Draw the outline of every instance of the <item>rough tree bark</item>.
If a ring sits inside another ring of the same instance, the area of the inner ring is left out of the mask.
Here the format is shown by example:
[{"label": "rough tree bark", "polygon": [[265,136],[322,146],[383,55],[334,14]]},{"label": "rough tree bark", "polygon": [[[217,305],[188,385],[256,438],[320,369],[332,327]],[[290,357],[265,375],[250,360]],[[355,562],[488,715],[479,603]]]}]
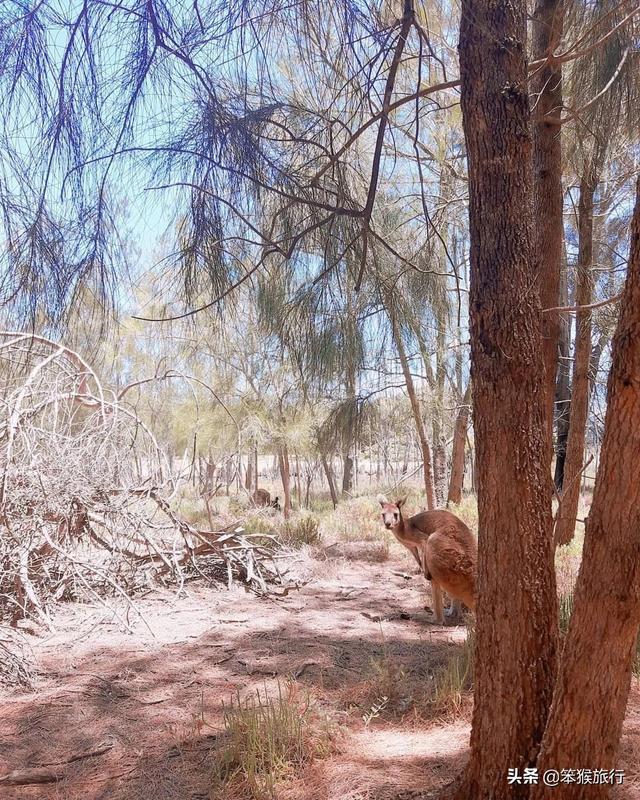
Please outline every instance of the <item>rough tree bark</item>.
[{"label": "rough tree bark", "polygon": [[[561,127],[560,122],[562,107],[562,65],[550,59],[533,74],[530,87],[535,103],[533,134],[534,194],[534,213],[538,259],[538,284],[543,308],[556,308],[559,304],[559,291],[563,244],[563,209]],[[533,59],[540,60],[553,55],[562,38],[564,15],[564,0],[537,0],[534,11],[532,29]],[[548,312],[542,316],[542,328],[546,383],[547,444],[550,449],[553,445],[553,416],[558,358],[559,312]]]},{"label": "rough tree bark", "polygon": [[[564,469],[564,488],[556,520],[555,536],[557,544],[568,544],[574,536],[581,486],[580,476],[583,468],[585,436],[588,413],[589,389],[589,371],[591,351],[591,310],[577,311],[572,388],[568,437]],[[576,302],[579,307],[592,303],[593,285],[592,258],[593,254],[593,199],[598,180],[590,168],[581,180],[578,210],[578,227],[579,231]]]},{"label": "rough tree bark", "polygon": [[[608,404],[602,449],[593,500],[586,527],[582,565],[576,587],[574,608],[565,645],[552,707],[539,758],[539,771],[556,768],[612,770],[615,766],[630,683],[631,672],[640,617],[640,483],[637,478],[640,471],[640,182],[639,178],[631,232],[631,246],[627,281],[621,304],[620,317],[612,348],[612,365],[608,382]],[[556,788],[536,787],[532,797],[557,800],[600,799],[608,796],[607,785],[566,784]]]},{"label": "rough tree bark", "polygon": [[452,466],[447,501],[447,507],[451,503],[460,504],[462,497],[465,467],[465,444],[466,440],[469,414],[469,406],[471,399],[471,384],[469,381],[455,422],[452,455]]},{"label": "rough tree bark", "polygon": [[557,645],[557,606],[551,530],[551,478],[546,407],[547,389],[544,367],[540,294],[530,292],[537,279],[533,218],[533,172],[529,98],[527,88],[527,0],[463,0],[460,36],[461,100],[469,170],[471,284],[470,289],[471,371],[478,480],[479,540],[476,628],[475,694],[469,766],[453,797],[468,800],[499,800],[526,796],[528,788],[507,785],[508,769],[533,765],[552,697]]}]

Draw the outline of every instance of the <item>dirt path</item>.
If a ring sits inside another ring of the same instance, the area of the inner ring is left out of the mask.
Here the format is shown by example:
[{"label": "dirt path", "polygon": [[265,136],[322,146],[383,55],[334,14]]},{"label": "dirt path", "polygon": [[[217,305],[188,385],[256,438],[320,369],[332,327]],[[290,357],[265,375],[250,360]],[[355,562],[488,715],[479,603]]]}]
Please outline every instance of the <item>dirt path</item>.
[{"label": "dirt path", "polygon": [[[30,639],[40,673],[33,693],[0,695],[0,776],[13,770],[40,767],[42,778],[53,782],[23,786],[0,786],[0,798],[51,800],[204,800],[208,795],[211,755],[221,724],[221,706],[233,693],[274,689],[277,681],[293,677],[343,728],[339,752],[312,765],[286,792],[291,800],[378,800],[429,796],[428,792],[447,782],[464,762],[468,737],[468,712],[457,719],[426,719],[420,712],[420,690],[432,679],[434,670],[462,648],[464,628],[440,628],[427,624],[422,580],[413,574],[408,580],[399,574],[409,566],[405,558],[379,564],[341,561],[315,565],[315,576],[306,587],[276,602],[257,598],[239,589],[229,592],[189,585],[186,598],[158,592],[138,601],[153,635],[138,621],[134,623],[136,635],[124,634],[96,608],[68,605],[58,614],[56,634]],[[635,689],[634,708],[630,708],[622,751],[628,777],[640,751],[640,703]],[[392,694],[401,683],[406,699],[399,691],[393,706],[366,727],[361,718],[383,689]],[[616,797],[640,797],[630,785]]]}]

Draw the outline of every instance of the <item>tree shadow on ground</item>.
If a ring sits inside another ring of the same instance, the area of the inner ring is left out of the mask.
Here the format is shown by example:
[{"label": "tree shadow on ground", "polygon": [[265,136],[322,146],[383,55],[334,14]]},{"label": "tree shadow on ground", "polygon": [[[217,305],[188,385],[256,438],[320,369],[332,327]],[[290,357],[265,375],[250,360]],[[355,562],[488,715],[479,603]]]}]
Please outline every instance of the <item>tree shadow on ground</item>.
[{"label": "tree shadow on ground", "polygon": [[[238,692],[277,692],[277,685],[292,680],[343,726],[345,733],[336,753],[307,767],[288,790],[287,800],[404,800],[425,798],[456,775],[467,756],[468,720],[451,717],[431,720],[416,713],[438,669],[463,650],[464,628],[443,629],[427,624],[428,615],[421,610],[423,582],[390,575],[388,567],[370,565],[348,573],[344,580],[320,582],[277,603],[238,593],[195,596],[185,608],[157,608],[154,626],[175,625],[182,640],[142,642],[120,634],[97,636],[80,647],[71,643],[49,658],[46,674],[35,692],[9,695],[0,700],[0,775],[19,768],[47,766],[60,777],[56,783],[20,787],[0,785],[0,798],[32,800],[203,800],[208,796],[212,765],[222,727],[222,703]],[[636,766],[640,743],[640,690],[635,686],[626,720],[620,767],[627,770],[628,785],[615,789],[615,800],[630,800],[638,796]],[[382,689],[397,693],[389,707],[365,728],[361,716]],[[189,614],[199,612],[197,626]]]}]

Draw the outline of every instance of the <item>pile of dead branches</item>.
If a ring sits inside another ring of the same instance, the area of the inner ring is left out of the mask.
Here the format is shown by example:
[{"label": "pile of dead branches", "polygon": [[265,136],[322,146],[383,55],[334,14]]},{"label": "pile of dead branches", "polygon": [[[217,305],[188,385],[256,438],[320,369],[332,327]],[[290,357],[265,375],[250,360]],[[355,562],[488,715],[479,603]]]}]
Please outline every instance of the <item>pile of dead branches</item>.
[{"label": "pile of dead branches", "polygon": [[180,477],[171,474],[169,464],[153,434],[124,399],[125,392],[108,392],[90,366],[75,352],[45,338],[25,333],[0,332],[0,618],[17,620],[31,614],[51,628],[50,607],[59,600],[118,597],[129,601],[139,589],[160,581],[180,585],[193,575],[230,584],[240,580],[258,592],[268,592],[270,585],[284,583],[278,566],[279,546],[274,537],[244,535],[239,520],[215,530],[199,530],[177,516],[170,503]]}]

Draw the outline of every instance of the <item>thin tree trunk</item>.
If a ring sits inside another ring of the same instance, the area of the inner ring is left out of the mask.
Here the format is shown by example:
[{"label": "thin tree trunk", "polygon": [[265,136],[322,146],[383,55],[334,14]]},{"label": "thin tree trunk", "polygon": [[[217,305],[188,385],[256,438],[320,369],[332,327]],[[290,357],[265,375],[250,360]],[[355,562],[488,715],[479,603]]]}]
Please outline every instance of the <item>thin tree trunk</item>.
[{"label": "thin tree trunk", "polygon": [[[396,321],[392,305],[388,305],[393,337],[399,357],[404,378],[411,405],[419,441],[423,464],[423,472],[427,509],[432,511],[436,506],[435,490],[432,470],[431,453],[422,416],[401,333]],[[431,582],[431,590],[433,601],[433,608],[442,610],[443,604],[442,590],[438,584]]]},{"label": "thin tree trunk", "polygon": [[[445,501],[446,471],[446,455],[442,429],[442,421],[444,410],[445,364],[446,328],[446,319],[444,311],[444,298],[440,303],[436,303],[436,323],[437,327],[436,340],[436,370],[435,391],[431,405],[432,428],[434,455],[434,484],[437,506],[443,506]],[[446,273],[447,265],[444,252],[441,261],[441,271]]]},{"label": "thin tree trunk", "polygon": [[[559,292],[563,245],[563,206],[561,128],[560,122],[562,107],[562,64],[547,58],[555,52],[562,38],[564,18],[564,0],[536,0],[532,29],[533,59],[548,60],[533,73],[530,89],[536,99],[533,132],[534,198],[534,214],[538,260],[538,279],[542,308],[556,308],[559,304]],[[558,357],[559,312],[549,312],[542,315],[542,329],[546,382],[547,446],[551,449],[553,445],[553,418]]]},{"label": "thin tree trunk", "polygon": [[249,455],[247,463],[247,467],[245,479],[245,487],[247,491],[251,492],[253,489],[254,478],[253,477],[253,460],[252,455]]},{"label": "thin tree trunk", "polygon": [[258,448],[257,441],[254,441],[253,452],[253,483],[252,490],[253,488],[254,497],[257,492],[259,484],[258,454]]},{"label": "thin tree trunk", "polygon": [[468,436],[467,437],[467,445],[470,453],[471,471],[472,492],[477,496],[478,482],[477,464],[476,453],[475,448],[471,447]]},{"label": "thin tree trunk", "polygon": [[305,508],[309,509],[310,505],[310,494],[311,486],[313,478],[313,473],[310,467],[305,476],[306,481],[305,490]]},{"label": "thin tree trunk", "polygon": [[400,361],[405,383],[409,397],[420,445],[423,464],[423,472],[427,509],[432,511],[436,506],[435,492],[432,469],[431,453],[421,412],[402,337],[392,310],[390,316],[393,337]]},{"label": "thin tree trunk", "polygon": [[[569,428],[571,393],[570,376],[571,372],[570,363],[571,319],[570,315],[563,315],[560,322],[559,351],[559,363],[557,375],[556,398],[556,457],[554,481],[557,491],[561,492],[563,487],[566,450]],[[566,259],[561,277],[560,305],[569,306],[566,263]]]},{"label": "thin tree trunk", "polygon": [[[640,615],[640,570],[637,562],[640,545],[640,334],[640,178],[631,230],[631,244],[627,281],[621,304],[620,317],[612,348],[612,365],[608,382],[608,404],[601,457],[592,504],[586,528],[582,565],[575,590],[575,604],[566,640],[553,703],[539,758],[539,772],[553,768],[594,769],[612,770],[615,766],[629,690]],[[533,797],[557,800],[605,799],[608,795],[607,785],[584,786],[567,784],[554,789],[534,788]]]},{"label": "thin tree trunk", "polygon": [[297,452],[295,456],[296,480],[296,495],[298,506],[301,507],[302,503],[301,480],[299,460]]},{"label": "thin tree trunk", "polygon": [[418,324],[413,329],[413,333],[415,334],[423,365],[427,382],[430,388],[433,388],[435,384],[435,380],[432,368],[429,353],[424,338]]},{"label": "thin tree trunk", "polygon": [[280,446],[278,452],[279,464],[284,496],[283,511],[285,519],[289,518],[292,509],[291,500],[290,477],[290,469],[287,445],[283,442]]},{"label": "thin tree trunk", "polygon": [[551,478],[542,333],[540,296],[530,293],[537,277],[533,220],[533,181],[527,60],[527,0],[462,0],[460,40],[461,100],[468,161],[469,183],[471,284],[469,302],[474,426],[478,481],[479,544],[476,622],[475,689],[470,760],[464,777],[453,796],[462,800],[508,800],[527,797],[529,787],[507,784],[508,769],[533,766],[545,725],[552,695],[557,645],[557,606],[551,530]]},{"label": "thin tree trunk", "polygon": [[451,473],[447,501],[447,507],[451,503],[457,504],[461,503],[464,482],[465,462],[465,444],[466,440],[469,414],[469,406],[471,399],[471,383],[469,382],[460,406],[456,420],[454,431]]},{"label": "thin tree trunk", "polygon": [[404,476],[407,474],[408,470],[410,444],[410,440],[407,440],[404,451],[404,455],[402,465],[401,475]]},{"label": "thin tree trunk", "polygon": [[[577,311],[570,418],[564,474],[564,490],[557,516],[555,535],[557,544],[568,544],[574,536],[581,486],[580,474],[583,470],[585,438],[588,412],[589,390],[589,367],[591,351],[591,310]],[[593,247],[593,201],[597,180],[589,170],[581,181],[578,214],[579,239],[578,250],[576,303],[579,307],[592,303],[593,283],[592,261]]]},{"label": "thin tree trunk", "polygon": [[589,405],[597,380],[602,354],[607,344],[609,337],[606,332],[601,332],[595,344],[592,348],[589,365],[589,390],[588,405]]},{"label": "thin tree trunk", "polygon": [[343,470],[342,493],[344,495],[350,494],[353,487],[353,460],[348,450],[343,453]]},{"label": "thin tree trunk", "polygon": [[325,453],[321,451],[320,456],[321,461],[329,489],[332,502],[334,509],[337,508],[338,503],[338,499],[334,481],[332,472]]},{"label": "thin tree trunk", "polygon": [[434,454],[434,482],[436,498],[436,503],[439,508],[444,506],[446,493],[446,475],[447,471],[446,456],[446,451],[445,444],[441,437],[441,428],[439,434],[440,437],[435,445]]}]

